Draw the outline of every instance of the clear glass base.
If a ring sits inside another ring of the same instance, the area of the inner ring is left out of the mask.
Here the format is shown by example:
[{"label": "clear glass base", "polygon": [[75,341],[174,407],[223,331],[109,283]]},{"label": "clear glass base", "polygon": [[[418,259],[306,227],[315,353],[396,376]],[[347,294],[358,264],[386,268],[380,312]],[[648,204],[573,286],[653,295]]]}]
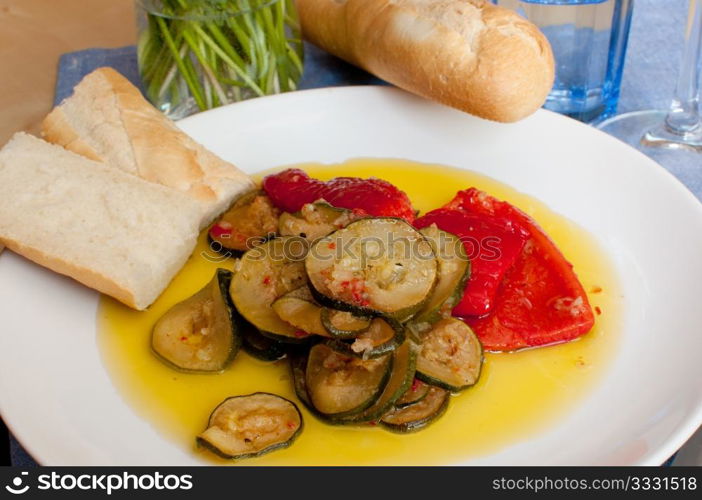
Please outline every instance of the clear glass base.
[{"label": "clear glass base", "polygon": [[586,90],[574,88],[569,89],[555,88],[549,94],[543,108],[571,117],[585,123],[595,125],[611,116],[615,113],[618,95],[607,95],[602,88],[594,88]]},{"label": "clear glass base", "polygon": [[616,137],[652,157],[657,156],[652,150],[657,149],[687,150],[702,153],[702,131],[695,132],[677,133],[666,124],[667,111],[655,110],[648,110],[622,114],[604,121],[596,127]]},{"label": "clear glass base", "polygon": [[698,173],[702,163],[702,142],[700,137],[685,137],[681,135],[675,135],[665,129],[665,122],[667,111],[650,110],[622,114],[604,121],[596,126],[601,130],[619,139],[633,147],[661,165],[696,192],[701,188],[698,179]]},{"label": "clear glass base", "polygon": [[170,102],[162,103],[158,108],[170,119],[176,121],[201,111],[193,97],[189,97],[181,101],[179,105],[175,106]]}]

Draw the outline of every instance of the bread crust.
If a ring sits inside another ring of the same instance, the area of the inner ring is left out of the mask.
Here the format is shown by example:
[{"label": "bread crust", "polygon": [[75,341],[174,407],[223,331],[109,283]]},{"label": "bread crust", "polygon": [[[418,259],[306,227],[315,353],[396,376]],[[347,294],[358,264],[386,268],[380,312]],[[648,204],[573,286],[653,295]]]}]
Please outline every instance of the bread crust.
[{"label": "bread crust", "polygon": [[69,150],[95,161],[102,161],[100,155],[89,145],[72,129],[63,111],[60,107],[56,107],[44,120],[42,124],[42,134],[46,141],[60,145]]},{"label": "bread crust", "polygon": [[144,180],[138,177],[81,156],[19,131],[0,151],[0,244],[32,261],[108,295],[135,309],[145,309],[156,299],[188,259],[197,243],[200,212],[198,203],[185,194]]},{"label": "bread crust", "polygon": [[[97,110],[90,115],[91,126],[107,124],[126,133],[132,150],[133,165],[119,167],[148,181],[160,184],[186,193],[204,205],[202,228],[229,206],[235,197],[253,188],[254,184],[250,177],[231,164],[206,149],[182,131],[144,98],[139,90],[113,68],[103,67],[86,76],[75,89],[74,93],[84,93],[88,95],[105,109],[110,109],[110,116]],[[91,159],[111,164],[108,157],[95,150],[89,143],[71,124],[63,103],[51,112],[42,123],[42,134],[45,139]]]},{"label": "bread crust", "polygon": [[135,309],[142,310],[150,304],[137,304],[133,293],[108,277],[90,269],[62,259],[55,255],[48,254],[40,249],[29,246],[8,238],[1,238],[0,243],[5,245],[11,251],[55,272],[71,278],[91,288],[116,299],[128,306]]},{"label": "bread crust", "polygon": [[509,9],[496,6],[486,0],[296,0],[304,36],[314,44],[406,90],[486,119],[502,122],[513,122],[528,116],[543,104],[554,82],[554,59],[549,43],[537,27]]}]

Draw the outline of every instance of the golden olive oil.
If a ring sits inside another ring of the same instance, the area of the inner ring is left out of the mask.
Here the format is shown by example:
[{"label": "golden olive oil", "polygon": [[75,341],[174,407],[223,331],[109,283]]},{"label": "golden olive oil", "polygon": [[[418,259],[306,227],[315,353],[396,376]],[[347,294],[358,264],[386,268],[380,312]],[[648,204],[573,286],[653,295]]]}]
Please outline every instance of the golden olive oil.
[{"label": "golden olive oil", "polygon": [[[127,403],[165,437],[200,456],[204,462],[256,465],[411,465],[454,463],[489,454],[543,432],[573,410],[603,377],[617,348],[622,302],[613,268],[593,236],[547,208],[544,204],[484,175],[448,167],[385,159],[356,159],[337,165],[300,164],[313,177],[327,179],[337,176],[380,177],[406,191],[415,208],[425,212],[448,202],[458,190],[476,187],[517,206],[533,217],[558,245],[578,275],[597,314],[593,331],[571,343],[513,353],[487,354],[479,384],[452,398],[447,413],[430,427],[415,434],[397,435],[379,428],[331,426],[318,421],[296,400],[286,361],[267,363],[254,359],[241,351],[227,371],[218,375],[195,375],[176,372],[159,361],[149,349],[151,327],[168,308],[196,292],[210,280],[217,267],[232,269],[233,260],[220,261],[207,247],[204,234],[195,253],[158,301],[145,312],[136,312],[104,296],[98,311],[99,343],[108,374]],[[222,461],[195,446],[195,436],[205,428],[209,414],[224,398],[258,391],[272,392],[295,401],[303,413],[305,429],[292,447],[252,459],[236,462]]]}]

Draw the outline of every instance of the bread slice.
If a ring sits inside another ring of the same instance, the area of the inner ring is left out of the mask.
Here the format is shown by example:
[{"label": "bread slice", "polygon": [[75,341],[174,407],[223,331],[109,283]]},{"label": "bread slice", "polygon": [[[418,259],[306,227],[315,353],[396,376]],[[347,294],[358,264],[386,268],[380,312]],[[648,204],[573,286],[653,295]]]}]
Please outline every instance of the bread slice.
[{"label": "bread slice", "polygon": [[37,263],[111,296],[133,308],[144,309],[156,299],[184,264],[195,247],[200,219],[200,205],[185,195],[83,157],[24,133],[17,133],[0,152],[0,244]]},{"label": "bread slice", "polygon": [[488,0],[296,0],[303,35],[309,41],[335,55],[370,72],[403,89],[489,120],[513,122],[528,116],[543,105],[554,81],[554,60],[549,42],[537,27],[512,10],[495,5]]},{"label": "bread slice", "polygon": [[186,193],[201,204],[202,215],[200,227],[204,227],[227,208],[237,196],[255,187],[253,181],[236,167],[215,155],[193,140],[147,101],[136,87],[112,68],[100,68],[87,75],[75,88],[72,96],[65,100],[46,117],[42,125],[42,134],[45,139],[91,159],[102,162],[139,177]]}]

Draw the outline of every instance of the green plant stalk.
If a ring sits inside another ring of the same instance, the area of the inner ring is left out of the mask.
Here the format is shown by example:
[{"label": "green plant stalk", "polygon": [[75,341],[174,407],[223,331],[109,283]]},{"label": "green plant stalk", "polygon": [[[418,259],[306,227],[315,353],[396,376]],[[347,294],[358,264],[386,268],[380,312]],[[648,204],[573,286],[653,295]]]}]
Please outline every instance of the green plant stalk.
[{"label": "green plant stalk", "polygon": [[[281,0],[265,5],[268,0],[162,0],[162,14],[148,13],[146,27],[139,40],[138,53],[141,74],[148,97],[158,106],[167,103],[173,110],[191,96],[199,109],[204,110],[248,96],[259,96],[295,89],[302,73],[302,48],[293,2],[289,0]],[[207,19],[202,10],[211,4],[240,9],[236,14],[219,15]]]},{"label": "green plant stalk", "polygon": [[156,20],[159,26],[161,34],[166,44],[172,53],[172,57],[191,91],[195,100],[200,108],[204,110],[205,106],[201,93],[199,85],[197,84],[196,77],[191,74],[191,67],[186,64],[188,60],[183,57],[182,56],[172,37],[164,19],[159,17]]}]

